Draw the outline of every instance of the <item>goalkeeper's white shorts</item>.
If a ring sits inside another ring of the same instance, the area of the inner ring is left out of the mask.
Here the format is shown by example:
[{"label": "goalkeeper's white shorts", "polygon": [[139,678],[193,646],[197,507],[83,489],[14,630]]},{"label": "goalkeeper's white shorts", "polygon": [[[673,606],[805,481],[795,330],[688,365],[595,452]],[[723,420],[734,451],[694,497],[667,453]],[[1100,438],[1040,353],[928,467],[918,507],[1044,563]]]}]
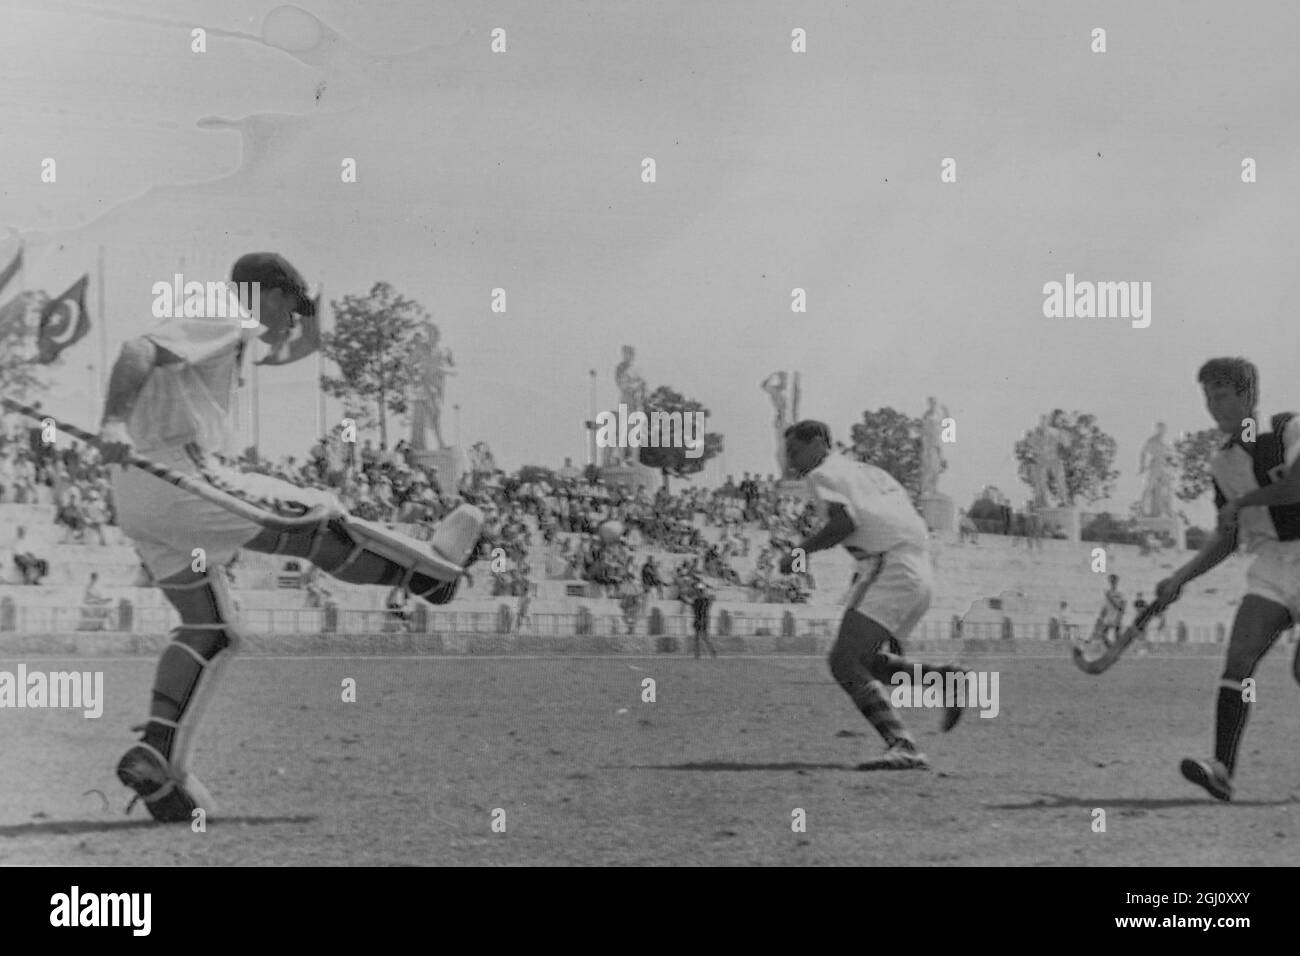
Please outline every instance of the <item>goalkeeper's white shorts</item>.
[{"label": "goalkeeper's white shorts", "polygon": [[874,621],[899,640],[905,638],[929,609],[932,600],[934,571],[931,557],[924,548],[900,547],[885,553],[868,557],[857,562],[855,576],[844,598],[845,606],[860,613]]},{"label": "goalkeeper's white shorts", "polygon": [[[156,580],[168,577],[190,568],[195,559],[194,549],[201,548],[208,567],[227,563],[238,550],[258,535],[263,527],[135,467],[124,470],[117,464],[108,466],[119,527],[132,539],[143,561]],[[302,489],[273,477],[256,474],[242,474],[231,478],[231,484],[251,496],[303,502],[308,505],[327,502],[342,510],[333,494],[315,489]],[[144,456],[170,469],[189,474],[198,474],[196,466],[182,448],[150,449]],[[224,478],[233,474],[223,470]]]}]

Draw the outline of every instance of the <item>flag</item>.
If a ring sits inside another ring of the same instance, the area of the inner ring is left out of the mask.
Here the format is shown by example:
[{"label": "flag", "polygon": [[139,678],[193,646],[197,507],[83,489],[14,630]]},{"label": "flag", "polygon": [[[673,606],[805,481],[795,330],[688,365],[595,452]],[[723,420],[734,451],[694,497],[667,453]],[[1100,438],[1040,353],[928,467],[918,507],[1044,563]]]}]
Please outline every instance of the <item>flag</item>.
[{"label": "flag", "polygon": [[315,305],[314,315],[310,316],[299,315],[290,336],[273,351],[255,364],[273,366],[285,365],[299,360],[319,350],[321,343],[320,318],[321,313],[320,302],[322,295],[318,294],[314,301]]},{"label": "flag", "polygon": [[85,305],[85,296],[89,278],[87,273],[58,298],[49,301],[41,311],[38,335],[38,361],[44,365],[54,361],[62,351],[74,344],[88,333],[90,324]]},{"label": "flag", "polygon": [[39,297],[36,293],[24,292],[16,296],[0,307],[0,339],[12,334],[23,334],[28,327],[29,316],[33,310],[33,303],[37,302]]},{"label": "flag", "polygon": [[42,296],[36,292],[21,292],[0,307],[0,335],[9,334],[11,323],[17,330],[26,329],[29,316],[40,303]]},{"label": "flag", "polygon": [[21,246],[19,250],[15,255],[11,263],[0,272],[0,293],[2,293],[7,285],[22,268],[23,252]]}]

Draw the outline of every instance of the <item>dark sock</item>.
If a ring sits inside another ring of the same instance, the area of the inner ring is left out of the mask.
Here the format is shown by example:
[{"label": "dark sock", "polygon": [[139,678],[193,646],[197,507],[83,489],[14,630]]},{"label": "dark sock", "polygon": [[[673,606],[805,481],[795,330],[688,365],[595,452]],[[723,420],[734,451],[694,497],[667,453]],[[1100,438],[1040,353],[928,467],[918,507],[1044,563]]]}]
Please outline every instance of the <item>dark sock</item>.
[{"label": "dark sock", "polygon": [[890,703],[888,695],[881,683],[875,680],[870,680],[859,683],[851,689],[846,688],[863,715],[889,746],[902,742],[910,749],[915,749],[915,742],[904,726]]},{"label": "dark sock", "polygon": [[1220,687],[1216,710],[1216,742],[1215,757],[1224,764],[1230,776],[1234,774],[1238,748],[1249,716],[1249,704],[1244,701],[1241,688]]}]

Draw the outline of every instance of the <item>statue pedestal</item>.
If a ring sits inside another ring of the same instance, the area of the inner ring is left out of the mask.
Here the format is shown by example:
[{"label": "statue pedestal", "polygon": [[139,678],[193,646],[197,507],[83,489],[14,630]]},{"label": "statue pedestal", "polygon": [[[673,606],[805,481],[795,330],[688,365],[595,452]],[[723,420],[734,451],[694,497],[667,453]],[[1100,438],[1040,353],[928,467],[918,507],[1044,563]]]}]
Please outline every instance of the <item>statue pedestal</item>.
[{"label": "statue pedestal", "polygon": [[1035,513],[1040,517],[1045,537],[1051,537],[1053,527],[1058,528],[1066,534],[1067,540],[1074,542],[1080,541],[1081,531],[1079,513],[1078,509],[1072,506],[1064,507],[1041,507],[1035,509]]},{"label": "statue pedestal", "polygon": [[1142,530],[1151,531],[1156,535],[1170,539],[1177,550],[1184,550],[1186,546],[1185,528],[1181,519],[1174,517],[1139,517],[1136,522],[1137,527]]},{"label": "statue pedestal", "polygon": [[918,500],[919,510],[928,527],[932,532],[951,533],[956,530],[956,510],[952,497],[936,492],[923,495]]},{"label": "statue pedestal", "polygon": [[602,480],[607,487],[612,489],[622,485],[634,493],[641,487],[653,494],[662,483],[660,472],[639,464],[625,464],[619,463],[601,467],[599,471]]},{"label": "statue pedestal", "polygon": [[451,495],[455,495],[463,472],[461,450],[454,446],[441,449],[419,450],[411,450],[409,458],[412,468],[428,471],[431,467],[437,469],[437,483],[442,492]]}]

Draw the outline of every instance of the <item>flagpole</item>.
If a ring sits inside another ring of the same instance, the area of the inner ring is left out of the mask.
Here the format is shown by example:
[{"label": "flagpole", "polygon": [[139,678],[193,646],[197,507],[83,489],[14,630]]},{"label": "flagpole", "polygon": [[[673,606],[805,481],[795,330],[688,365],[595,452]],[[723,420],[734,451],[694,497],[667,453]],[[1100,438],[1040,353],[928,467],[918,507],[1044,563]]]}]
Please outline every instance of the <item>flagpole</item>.
[{"label": "flagpole", "polygon": [[259,366],[255,360],[252,367],[252,444],[255,456],[260,460],[260,381]]},{"label": "flagpole", "polygon": [[[25,241],[20,240],[19,253],[20,257],[19,272],[20,287],[19,294],[25,296],[27,292],[27,285],[28,279],[26,271],[26,258]],[[29,325],[31,318],[31,300],[27,299],[24,304],[24,309],[22,313],[22,319],[25,326]],[[27,359],[32,361],[32,352],[35,347],[34,342],[28,345]]]},{"label": "flagpole", "polygon": [[98,389],[100,401],[106,404],[106,389],[108,377],[107,357],[108,352],[105,298],[106,293],[105,272],[105,247],[101,244],[98,249],[97,264],[99,340],[100,350],[100,360],[98,380]]},{"label": "flagpole", "polygon": [[[321,385],[321,378],[323,374],[323,364],[322,349],[317,347],[315,357],[315,379],[313,383],[318,395],[316,438],[323,438],[326,433],[326,397],[325,392]],[[318,319],[322,337],[325,331],[325,319],[324,312],[326,304],[323,295],[323,285],[318,292],[317,301],[319,314]]]}]

